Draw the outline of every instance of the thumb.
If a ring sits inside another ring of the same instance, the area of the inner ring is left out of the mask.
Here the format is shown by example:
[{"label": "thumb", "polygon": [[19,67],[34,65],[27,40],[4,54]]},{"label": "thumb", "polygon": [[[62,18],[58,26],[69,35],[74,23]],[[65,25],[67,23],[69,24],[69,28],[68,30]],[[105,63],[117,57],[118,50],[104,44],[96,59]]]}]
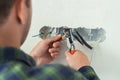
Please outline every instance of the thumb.
[{"label": "thumb", "polygon": [[62,40],[62,36],[60,35],[56,35],[58,36],[54,36],[49,39],[47,39],[47,42],[48,44],[51,43]]},{"label": "thumb", "polygon": [[66,51],[65,54],[66,57],[71,56],[72,56],[70,52],[68,51]]}]

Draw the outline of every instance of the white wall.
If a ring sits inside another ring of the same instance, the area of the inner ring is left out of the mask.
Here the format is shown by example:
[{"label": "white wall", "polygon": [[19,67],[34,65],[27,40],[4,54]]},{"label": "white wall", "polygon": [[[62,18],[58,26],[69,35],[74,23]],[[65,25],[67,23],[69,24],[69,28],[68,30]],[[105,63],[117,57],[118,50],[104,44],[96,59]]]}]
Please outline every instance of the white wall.
[{"label": "white wall", "polygon": [[[36,43],[40,41],[40,39],[38,38],[32,38],[33,35],[38,33],[40,28],[45,25],[53,26],[57,27],[62,26],[78,27],[81,26],[89,28],[94,28],[101,27],[105,29],[107,33],[107,35],[106,33],[107,39],[96,48],[95,49],[92,61],[92,65],[101,79],[102,80],[119,80],[120,78],[120,55],[120,42],[119,44],[120,38],[120,0],[33,0],[33,16],[31,28],[29,35],[25,43],[22,47],[22,49],[28,53],[30,52],[30,51]],[[80,45],[76,45],[77,47]],[[87,52],[88,54],[90,53],[88,52]],[[91,55],[88,56],[91,57]]]}]

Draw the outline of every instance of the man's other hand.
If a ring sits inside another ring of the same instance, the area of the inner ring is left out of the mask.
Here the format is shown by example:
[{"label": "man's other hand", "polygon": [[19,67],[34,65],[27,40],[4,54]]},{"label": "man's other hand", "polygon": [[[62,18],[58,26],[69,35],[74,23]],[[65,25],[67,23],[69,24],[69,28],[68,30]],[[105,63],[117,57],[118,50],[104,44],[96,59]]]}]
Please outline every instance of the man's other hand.
[{"label": "man's other hand", "polygon": [[66,59],[68,63],[68,65],[72,68],[76,70],[78,70],[84,66],[89,66],[90,64],[86,55],[82,52],[78,50],[72,55],[70,52],[66,51],[65,56],[66,54]]},{"label": "man's other hand", "polygon": [[36,61],[36,65],[39,66],[43,64],[49,63],[50,62],[54,60],[59,54],[60,49],[61,45],[62,38],[61,35],[56,35],[58,36],[55,36],[49,39],[44,40],[38,43],[30,53],[30,56],[34,58],[33,59]]}]

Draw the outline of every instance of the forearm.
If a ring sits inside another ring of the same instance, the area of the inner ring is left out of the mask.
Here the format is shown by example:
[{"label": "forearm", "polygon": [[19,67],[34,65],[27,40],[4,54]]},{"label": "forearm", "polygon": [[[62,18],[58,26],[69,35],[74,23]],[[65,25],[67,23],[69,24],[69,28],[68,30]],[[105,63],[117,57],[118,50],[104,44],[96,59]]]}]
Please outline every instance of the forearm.
[{"label": "forearm", "polygon": [[85,66],[81,68],[78,70],[78,71],[84,75],[88,80],[100,80],[94,70],[91,66]]}]

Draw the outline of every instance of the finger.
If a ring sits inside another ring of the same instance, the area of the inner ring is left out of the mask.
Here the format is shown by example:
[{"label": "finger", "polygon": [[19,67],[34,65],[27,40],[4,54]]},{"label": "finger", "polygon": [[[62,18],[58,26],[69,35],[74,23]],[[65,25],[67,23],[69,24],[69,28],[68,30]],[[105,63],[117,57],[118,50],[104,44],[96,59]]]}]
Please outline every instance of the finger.
[{"label": "finger", "polygon": [[75,54],[79,54],[84,53],[82,51],[78,50],[76,50]]},{"label": "finger", "polygon": [[62,42],[58,41],[53,43],[53,47],[55,47],[56,48],[61,46]]},{"label": "finger", "polygon": [[50,54],[51,53],[58,52],[60,51],[60,48],[53,48],[49,49]]},{"label": "finger", "polygon": [[59,53],[57,52],[53,52],[55,53],[51,53],[52,58],[55,58],[59,56]]},{"label": "finger", "polygon": [[66,50],[65,55],[67,57],[71,56],[71,54],[68,50],[67,52]]},{"label": "finger", "polygon": [[60,35],[56,35],[58,36],[51,37],[50,40],[49,38],[47,42],[48,44],[51,43],[62,40],[62,36]]}]

